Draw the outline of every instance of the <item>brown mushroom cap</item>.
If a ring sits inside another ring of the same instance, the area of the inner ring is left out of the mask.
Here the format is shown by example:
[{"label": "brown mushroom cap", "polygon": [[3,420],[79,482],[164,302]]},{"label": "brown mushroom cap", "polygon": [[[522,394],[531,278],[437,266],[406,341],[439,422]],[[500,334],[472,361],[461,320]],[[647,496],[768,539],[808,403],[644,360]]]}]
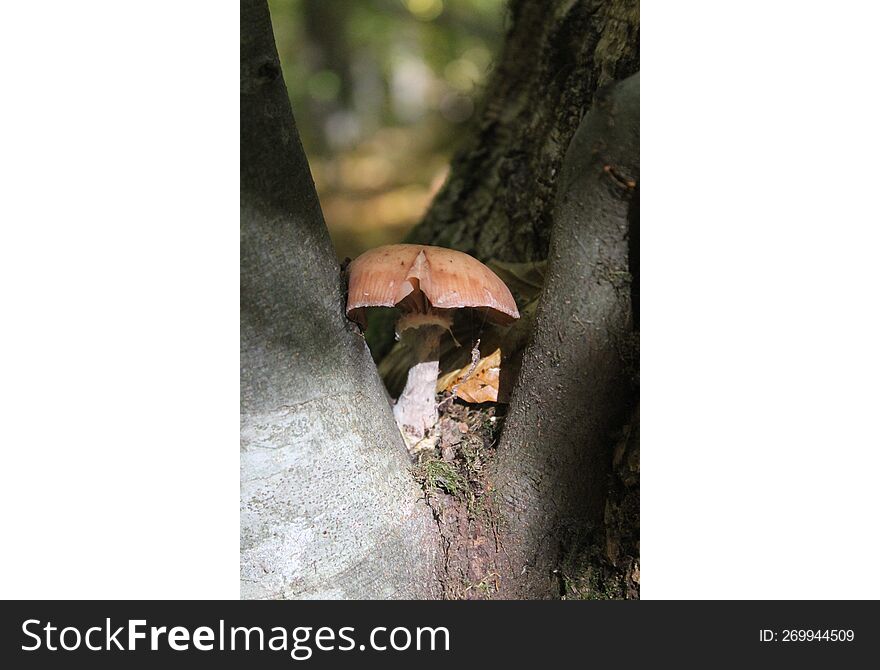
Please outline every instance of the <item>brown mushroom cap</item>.
[{"label": "brown mushroom cap", "polygon": [[377,247],[360,255],[349,266],[349,288],[346,312],[348,317],[363,323],[363,308],[373,306],[399,306],[405,310],[410,310],[421,301],[413,300],[413,291],[421,291],[434,309],[450,309],[468,307],[485,310],[489,319],[499,323],[508,323],[520,316],[515,302],[505,283],[480,261],[465,253],[445,248],[424,245],[398,244]]}]

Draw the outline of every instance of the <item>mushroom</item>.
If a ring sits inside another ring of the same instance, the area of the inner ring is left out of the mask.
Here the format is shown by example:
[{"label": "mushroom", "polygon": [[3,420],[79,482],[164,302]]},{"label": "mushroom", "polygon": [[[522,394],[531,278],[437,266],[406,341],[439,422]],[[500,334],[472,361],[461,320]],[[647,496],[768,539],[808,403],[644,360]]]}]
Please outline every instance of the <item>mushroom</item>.
[{"label": "mushroom", "polygon": [[443,334],[451,329],[454,309],[473,308],[483,311],[489,320],[505,325],[520,317],[517,306],[509,290],[502,280],[481,262],[463,252],[427,245],[398,244],[377,247],[362,254],[349,265],[347,317],[366,326],[365,308],[373,306],[398,307],[402,313],[395,326],[397,337],[414,352],[414,362],[408,372],[406,386],[392,409],[410,453],[435,446],[436,440],[433,429],[438,419],[436,387],[439,370],[439,347]]}]

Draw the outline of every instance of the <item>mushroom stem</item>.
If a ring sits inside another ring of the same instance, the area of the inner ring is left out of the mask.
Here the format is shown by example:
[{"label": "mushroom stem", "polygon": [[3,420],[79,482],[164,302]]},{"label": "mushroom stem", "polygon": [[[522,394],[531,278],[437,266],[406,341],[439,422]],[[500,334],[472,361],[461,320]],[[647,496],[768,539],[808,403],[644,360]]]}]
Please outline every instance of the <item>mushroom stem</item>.
[{"label": "mushroom stem", "polygon": [[393,408],[394,416],[411,456],[420,450],[433,448],[436,444],[437,437],[433,429],[439,418],[436,397],[436,386],[439,373],[439,347],[442,336],[449,328],[449,323],[434,323],[406,329],[400,334],[405,343],[414,351],[416,362],[409,370],[405,387]]}]

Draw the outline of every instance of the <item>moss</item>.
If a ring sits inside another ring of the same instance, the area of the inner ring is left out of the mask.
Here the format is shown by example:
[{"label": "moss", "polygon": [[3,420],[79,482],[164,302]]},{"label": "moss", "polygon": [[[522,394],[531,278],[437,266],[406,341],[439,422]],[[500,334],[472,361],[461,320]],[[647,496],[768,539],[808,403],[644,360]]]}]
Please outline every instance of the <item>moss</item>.
[{"label": "moss", "polygon": [[499,524],[494,492],[488,484],[486,476],[495,453],[494,444],[499,421],[492,421],[498,406],[473,405],[448,399],[440,404],[439,437],[437,449],[421,453],[413,473],[424,490],[426,503],[431,507],[440,532],[440,565],[443,599],[485,599],[493,597],[498,590],[501,578],[495,555],[500,551],[498,528]]},{"label": "moss", "polygon": [[452,464],[441,460],[432,455],[424,459],[416,469],[416,476],[427,489],[438,489],[457,497],[464,493],[467,487],[467,481]]}]

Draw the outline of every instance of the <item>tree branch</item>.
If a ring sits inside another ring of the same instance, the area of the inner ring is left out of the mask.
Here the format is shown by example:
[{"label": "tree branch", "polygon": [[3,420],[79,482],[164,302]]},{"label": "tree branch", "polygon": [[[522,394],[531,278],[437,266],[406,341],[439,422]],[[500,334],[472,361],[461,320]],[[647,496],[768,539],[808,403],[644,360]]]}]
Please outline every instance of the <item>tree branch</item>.
[{"label": "tree branch", "polygon": [[506,521],[507,578],[500,594],[505,597],[540,597],[552,592],[553,573],[561,554],[602,522],[614,431],[622,425],[636,401],[635,384],[637,344],[632,305],[629,236],[639,174],[639,80],[638,73],[606,90],[583,120],[568,149],[559,181],[547,278],[538,309],[532,342],[524,354],[521,376],[516,384],[500,444],[494,480]]},{"label": "tree branch", "polygon": [[417,598],[435,595],[434,564],[437,548],[436,528],[409,472],[406,452],[363,338],[344,316],[340,274],[292,114],[281,72],[265,0],[242,0],[241,7],[241,589],[243,598]]}]

